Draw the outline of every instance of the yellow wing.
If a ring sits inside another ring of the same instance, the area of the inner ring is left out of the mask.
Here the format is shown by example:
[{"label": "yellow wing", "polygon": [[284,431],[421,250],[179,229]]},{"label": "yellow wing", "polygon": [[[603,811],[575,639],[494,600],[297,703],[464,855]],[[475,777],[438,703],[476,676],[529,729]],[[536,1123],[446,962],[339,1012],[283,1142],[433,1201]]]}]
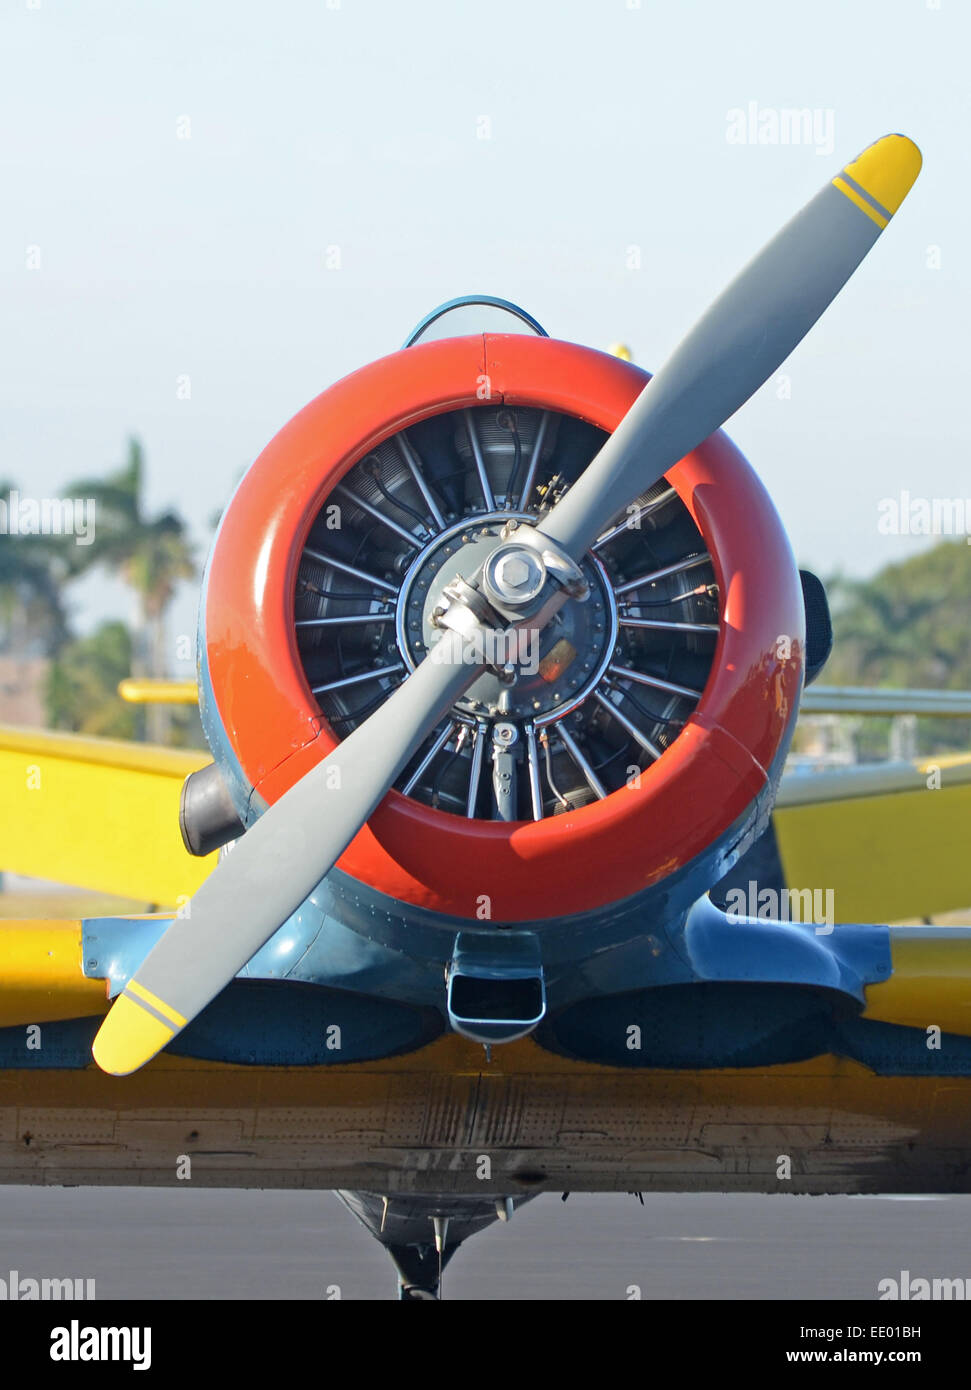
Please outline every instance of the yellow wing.
[{"label": "yellow wing", "polygon": [[179,828],[179,792],[186,775],[211,761],[208,754],[0,725],[0,869],[173,908],[190,897],[216,864],[216,854],[196,859],[184,849]]},{"label": "yellow wing", "polygon": [[790,887],[833,889],[836,920],[843,922],[891,922],[936,915],[971,908],[971,875],[967,847],[971,810],[971,755],[966,754],[908,763],[849,767],[833,771],[789,775],[783,779],[773,821],[785,883]]}]

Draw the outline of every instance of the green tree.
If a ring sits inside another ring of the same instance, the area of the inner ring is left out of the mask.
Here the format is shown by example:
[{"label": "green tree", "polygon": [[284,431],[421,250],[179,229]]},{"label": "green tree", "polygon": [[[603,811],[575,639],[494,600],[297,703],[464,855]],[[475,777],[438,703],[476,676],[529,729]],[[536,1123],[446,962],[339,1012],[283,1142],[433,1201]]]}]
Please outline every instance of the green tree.
[{"label": "green tree", "polygon": [[[168,672],[164,617],[179,581],[196,577],[194,556],[183,519],[171,509],[151,517],[147,512],[144,495],[145,479],[144,452],[138,439],[129,439],[127,460],[118,471],[103,479],[81,480],[71,485],[72,492],[95,500],[94,540],[82,558],[84,566],[103,565],[119,574],[138,596],[139,622],[134,637],[129,674],[164,678]],[[147,733],[152,742],[167,743],[172,725],[169,707],[152,705],[147,708]]]},{"label": "green tree", "polygon": [[138,731],[139,708],[123,701],[117,692],[118,683],[130,673],[132,656],[131,634],[125,624],[119,621],[109,621],[101,624],[92,635],[69,641],[52,663],[47,678],[45,692],[48,722],[51,727],[97,736],[127,739],[133,739]]},{"label": "green tree", "polygon": [[[971,547],[964,540],[946,541],[903,562],[887,566],[871,578],[856,582],[837,577],[827,583],[833,614],[835,649],[822,679],[829,685],[971,690],[971,643],[968,624],[971,616]],[[962,720],[921,720],[919,726],[921,749],[928,753],[949,748],[967,748],[971,742],[971,725]],[[882,743],[885,756],[888,720],[866,720],[866,754],[873,743]]]}]

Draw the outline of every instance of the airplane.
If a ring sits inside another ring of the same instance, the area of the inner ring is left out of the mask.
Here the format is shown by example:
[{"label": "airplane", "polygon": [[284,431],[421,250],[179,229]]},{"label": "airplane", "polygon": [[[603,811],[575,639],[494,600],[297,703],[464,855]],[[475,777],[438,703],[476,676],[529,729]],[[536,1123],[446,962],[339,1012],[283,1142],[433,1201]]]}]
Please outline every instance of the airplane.
[{"label": "airplane", "polygon": [[732,911],[717,900],[763,849],[805,685],[821,672],[833,637],[822,585],[799,568],[764,485],[720,427],[791,354],[888,226],[921,169],[916,145],[894,133],[854,158],[751,260],[653,377],[623,357],[549,337],[524,309],[486,295],[449,302],[427,316],[400,349],[330,386],[281,430],[242,479],[216,531],[202,587],[197,694],[211,756],[8,729],[0,739],[5,785],[2,867],[110,889],[157,905],[150,913],[0,924],[0,1178],[2,1182],[306,1187],[334,1190],[391,1255],[401,1300],[436,1299],[444,1268],[465,1239],[545,1191],[971,1191],[966,1135],[971,1085],[971,929],[864,925]]}]

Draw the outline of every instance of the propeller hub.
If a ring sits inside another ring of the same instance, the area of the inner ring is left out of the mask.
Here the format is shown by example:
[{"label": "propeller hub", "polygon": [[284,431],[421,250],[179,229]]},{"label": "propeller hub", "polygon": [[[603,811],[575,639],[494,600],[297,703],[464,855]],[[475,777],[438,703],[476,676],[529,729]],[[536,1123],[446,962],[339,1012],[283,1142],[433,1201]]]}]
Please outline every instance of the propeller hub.
[{"label": "propeller hub", "polygon": [[494,550],[483,568],[482,583],[486,596],[506,604],[525,604],[537,597],[546,583],[547,571],[541,555],[520,544],[509,543]]},{"label": "propeller hub", "polygon": [[[608,576],[599,560],[588,554],[580,568],[591,592],[588,603],[567,603],[543,630],[527,626],[486,634],[488,650],[469,650],[469,659],[493,668],[479,677],[456,707],[474,718],[526,718],[539,725],[558,718],[583,701],[601,678],[619,637],[617,610]],[[520,541],[504,541],[503,530],[512,519],[532,523],[532,514],[502,511],[466,519],[436,536],[417,556],[403,581],[397,603],[396,642],[408,668],[413,670],[443,635],[435,616],[449,601],[446,588],[458,578],[470,580],[481,570],[482,598],[513,608],[533,602],[548,581],[547,569],[540,551]]]}]

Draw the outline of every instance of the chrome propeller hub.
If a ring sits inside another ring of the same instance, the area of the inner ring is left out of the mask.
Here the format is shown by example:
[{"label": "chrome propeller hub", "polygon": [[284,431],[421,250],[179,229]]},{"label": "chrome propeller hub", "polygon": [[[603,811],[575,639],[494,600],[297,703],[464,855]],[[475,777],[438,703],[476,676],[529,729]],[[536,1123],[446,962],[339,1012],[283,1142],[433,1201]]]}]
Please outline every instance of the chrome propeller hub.
[{"label": "chrome propeller hub", "polygon": [[[491,667],[476,681],[456,707],[474,718],[531,719],[537,726],[562,717],[584,700],[601,680],[615,648],[618,634],[617,610],[607,571],[592,554],[580,566],[590,591],[587,603],[568,602],[544,629],[527,626],[484,633],[484,643],[469,641],[467,655],[470,663]],[[509,521],[532,522],[533,514],[498,511],[455,524],[424,547],[405,575],[396,604],[396,645],[409,670],[413,670],[443,635],[436,616],[448,605],[447,587],[458,577],[468,581],[482,570],[482,592],[487,599],[510,600],[498,587],[522,582],[513,600],[523,602],[537,597],[546,582],[546,567],[540,554],[530,547],[500,539]]]},{"label": "chrome propeller hub", "polygon": [[494,550],[484,565],[482,575],[482,586],[487,598],[506,604],[527,604],[538,596],[546,582],[547,570],[541,555],[520,544],[510,542]]}]

